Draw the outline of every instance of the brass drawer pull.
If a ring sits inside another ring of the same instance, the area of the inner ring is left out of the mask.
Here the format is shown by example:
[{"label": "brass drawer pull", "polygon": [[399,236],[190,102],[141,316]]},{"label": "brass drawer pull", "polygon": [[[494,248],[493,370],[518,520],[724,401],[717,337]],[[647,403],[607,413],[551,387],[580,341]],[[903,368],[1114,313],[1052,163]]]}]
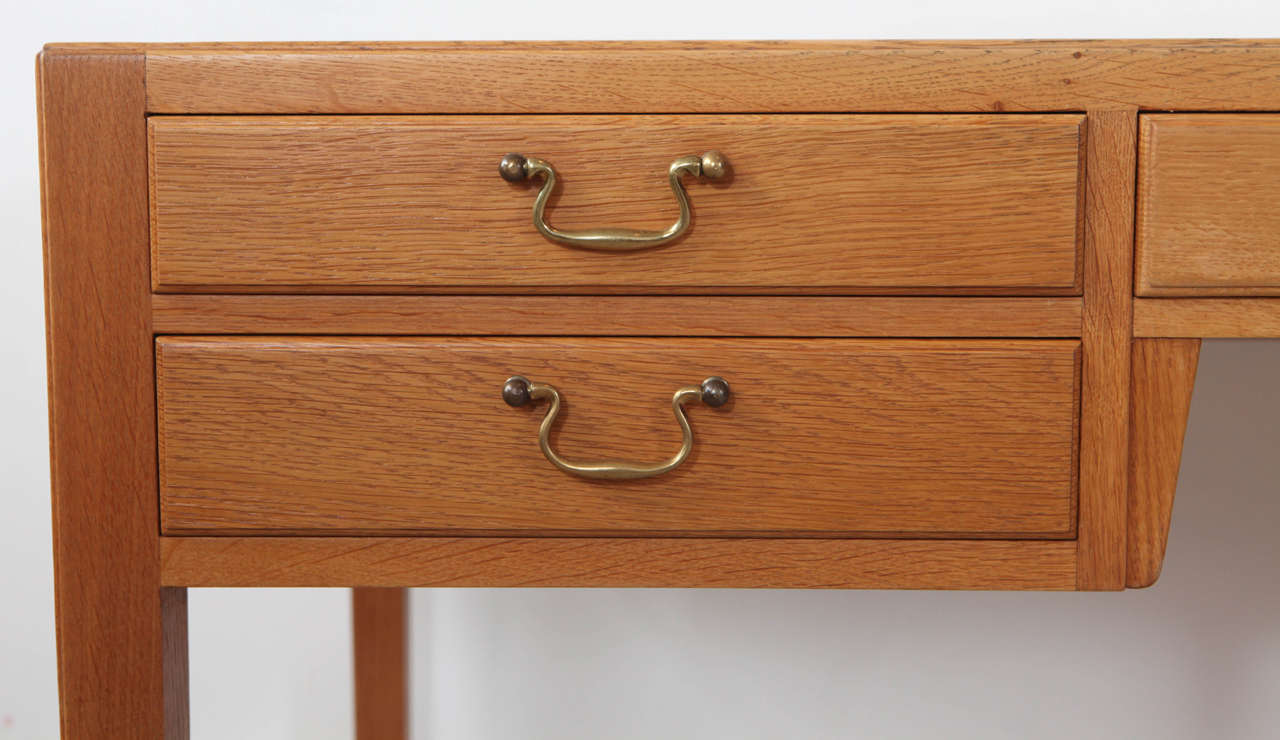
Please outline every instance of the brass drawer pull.
[{"label": "brass drawer pull", "polygon": [[669,181],[680,210],[679,219],[664,231],[653,231],[619,228],[605,228],[580,231],[565,231],[554,228],[546,222],[544,213],[546,205],[556,181],[556,175],[552,166],[543,160],[514,153],[506,155],[500,162],[499,171],[504,180],[515,183],[541,175],[545,178],[533,206],[533,222],[538,231],[551,241],[567,246],[594,250],[627,251],[659,246],[668,243],[682,235],[690,225],[691,215],[687,194],[679,177],[686,174],[715,179],[723,178],[728,172],[728,162],[718,151],[709,151],[700,156],[688,156],[677,159],[669,167]]},{"label": "brass drawer pull", "polygon": [[665,462],[652,466],[612,461],[578,463],[570,462],[561,457],[552,449],[549,437],[551,429],[560,408],[560,393],[551,385],[532,382],[521,376],[513,376],[506,381],[502,393],[505,403],[514,407],[549,398],[550,406],[541,423],[539,430],[539,445],[545,457],[561,470],[587,478],[612,479],[629,479],[649,477],[665,473],[681,465],[689,455],[693,445],[693,434],[683,408],[684,404],[696,399],[711,407],[722,407],[730,398],[729,384],[721,377],[709,377],[698,386],[686,386],[677,390],[672,399],[673,412],[682,430],[683,441],[681,449],[671,458]]}]

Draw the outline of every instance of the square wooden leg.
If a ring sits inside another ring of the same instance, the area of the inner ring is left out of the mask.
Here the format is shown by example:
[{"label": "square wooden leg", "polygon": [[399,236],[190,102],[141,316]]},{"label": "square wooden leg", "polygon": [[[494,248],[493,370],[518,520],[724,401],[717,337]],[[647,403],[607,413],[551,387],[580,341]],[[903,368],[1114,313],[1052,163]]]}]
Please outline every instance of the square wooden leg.
[{"label": "square wooden leg", "polygon": [[356,740],[405,740],[408,734],[407,588],[353,588],[352,594]]},{"label": "square wooden leg", "polygon": [[149,259],[146,163],[147,154],[143,55],[132,51],[62,50],[42,52],[37,62],[46,276],[55,591],[62,737],[69,740],[115,740],[121,738],[184,740],[188,735],[185,589],[161,589]]}]

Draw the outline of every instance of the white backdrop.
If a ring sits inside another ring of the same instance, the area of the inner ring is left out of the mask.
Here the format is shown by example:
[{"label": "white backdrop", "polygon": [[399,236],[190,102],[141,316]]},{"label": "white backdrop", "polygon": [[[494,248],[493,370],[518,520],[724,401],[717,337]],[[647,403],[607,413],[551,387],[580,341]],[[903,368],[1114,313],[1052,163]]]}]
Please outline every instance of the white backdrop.
[{"label": "white backdrop", "polygon": [[[415,736],[460,740],[640,738],[937,738],[1270,739],[1280,724],[1280,484],[1280,342],[1208,342],[1204,346],[1165,576],[1154,589],[1118,594],[983,594],[867,592],[440,590],[413,594]],[[240,0],[104,4],[85,0],[51,0],[11,5],[0,28],[1,221],[5,235],[0,303],[0,740],[43,740],[57,735],[33,57],[44,41],[792,38],[1280,37],[1280,4],[1265,0],[1126,2],[1111,0],[748,3],[675,1],[367,2]],[[341,590],[193,590],[190,601],[193,736],[199,740],[277,738],[316,740],[351,737],[348,596]]]}]

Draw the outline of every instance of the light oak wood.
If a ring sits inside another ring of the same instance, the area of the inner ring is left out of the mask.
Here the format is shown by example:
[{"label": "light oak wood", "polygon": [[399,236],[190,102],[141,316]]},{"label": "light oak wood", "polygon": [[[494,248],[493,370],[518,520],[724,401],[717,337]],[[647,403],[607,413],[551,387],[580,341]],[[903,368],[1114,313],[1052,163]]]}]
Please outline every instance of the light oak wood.
[{"label": "light oak wood", "polygon": [[[56,606],[63,737],[188,738],[187,586],[352,586],[357,736],[402,739],[407,731],[405,591],[410,586],[1116,589],[1151,585],[1161,570],[1199,344],[1195,337],[1280,337],[1280,176],[1280,41],[709,42],[51,45],[37,61],[46,277]],[[729,183],[690,183],[694,229],[670,247],[629,256],[574,252],[542,241],[529,222],[533,192],[497,179],[496,159],[513,149],[550,159],[563,176],[550,216],[558,226],[666,226],[675,213],[664,170],[673,157],[721,147],[736,167]],[[676,448],[669,393],[716,371],[729,376],[737,398],[726,410],[692,407],[696,451],[685,467],[655,480],[590,484],[554,470],[534,442],[543,408],[509,410],[497,396],[502,379],[517,370],[561,386],[567,405],[555,442],[568,456],[658,460]]]},{"label": "light oak wood", "polygon": [[189,586],[349,586],[357,584],[386,587],[562,587],[835,588],[1069,590],[1075,587],[1076,548],[1071,541],[952,541],[821,539],[524,538],[460,538],[162,537],[162,574],[166,584]]},{"label": "light oak wood", "polygon": [[[810,534],[1020,537],[1070,537],[1073,523],[1078,342],[1066,340],[1003,341],[524,338],[396,339],[173,337],[156,340],[160,409],[162,530],[167,533],[246,532],[633,534]],[[544,459],[535,441],[544,406],[509,408],[500,399],[501,384],[516,373],[558,386],[566,401],[553,443],[568,459],[665,460],[679,448],[679,432],[669,402],[675,389],[717,374],[730,380],[735,398],[719,411],[697,404],[689,410],[697,440],[685,465],[657,478],[627,481],[590,481],[561,472]]]},{"label": "light oak wood", "polygon": [[407,591],[402,588],[360,588],[352,588],[353,648],[356,740],[406,740],[409,732],[408,657],[408,612]]},{"label": "light oak wood", "polygon": [[1195,378],[1200,344],[1200,339],[1140,339],[1133,343],[1132,353],[1131,436],[1129,477],[1126,585],[1132,589],[1151,586],[1159,577],[1164,559],[1186,425]]},{"label": "light oak wood", "polygon": [[1280,44],[1274,41],[1186,40],[1034,41],[657,42],[602,42],[530,44],[356,44],[148,46],[148,110],[160,113],[611,113],[835,112],[1074,111],[1118,106],[1162,110],[1277,110],[1280,106],[1273,70],[1280,65]]},{"label": "light oak wood", "polygon": [[152,364],[148,267],[143,60],[138,54],[48,52],[37,60],[45,268],[55,595],[62,737],[86,740],[137,737],[174,739],[187,737],[185,593],[160,590],[154,379]]},{"label": "light oak wood", "polygon": [[1082,337],[1083,352],[1080,483],[1078,532],[1078,586],[1083,590],[1123,589],[1125,574],[1125,527],[1130,367],[1129,354],[1132,326],[1132,256],[1134,177],[1137,117],[1135,109],[1090,111],[1088,115],[1088,153],[1084,279],[1085,298]]},{"label": "light oak wood", "polygon": [[1260,338],[1280,338],[1280,298],[1223,298],[1209,299],[1187,298],[1140,298],[1134,300],[1134,336],[1141,337]]},{"label": "light oak wood", "polygon": [[[154,285],[160,291],[245,290],[701,292],[710,291],[1078,293],[1081,116],[857,116],[845,115],[621,116],[471,116],[447,117],[152,117],[151,122]],[[728,182],[686,178],[695,215],[688,235],[663,248],[616,254],[567,248],[545,240],[531,224],[535,186],[506,184],[497,174],[497,161],[510,150],[542,158],[556,166],[560,183],[547,217],[563,230],[611,227],[662,229],[675,220],[676,206],[665,173],[674,158],[714,148],[726,153],[734,170]]]},{"label": "light oak wood", "polygon": [[1150,296],[1228,295],[1280,295],[1280,176],[1280,115],[1231,115],[1180,114],[1142,116],[1137,260],[1138,294]]},{"label": "light oak wood", "polygon": [[1081,326],[1082,300],[1072,297],[1019,298],[756,296],[338,296],[158,294],[152,298],[154,331],[163,334],[246,334],[515,335],[749,336],[848,337],[1079,337]]}]

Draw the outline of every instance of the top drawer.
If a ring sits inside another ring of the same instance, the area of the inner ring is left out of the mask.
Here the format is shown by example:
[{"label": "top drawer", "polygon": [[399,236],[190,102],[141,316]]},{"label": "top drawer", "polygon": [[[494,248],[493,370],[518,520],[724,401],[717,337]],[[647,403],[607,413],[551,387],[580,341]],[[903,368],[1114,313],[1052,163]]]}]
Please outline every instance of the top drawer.
[{"label": "top drawer", "polygon": [[[154,117],[150,120],[153,283],[158,291],[619,292],[1074,294],[1079,292],[1082,115],[751,115],[319,117]],[[555,166],[558,178],[546,219],[559,229],[626,228],[663,230],[679,213],[665,175],[672,160],[711,149],[721,150],[731,164],[730,176],[718,181],[684,177],[692,207],[692,225],[682,237],[662,247],[630,252],[601,252],[559,246],[534,229],[530,209],[540,182],[513,185],[500,179],[497,164],[508,151],[538,157]]]},{"label": "top drawer", "polygon": [[1136,253],[1137,294],[1153,296],[1236,295],[1280,295],[1280,139],[1280,114],[1156,114],[1142,116],[1138,197]]}]

